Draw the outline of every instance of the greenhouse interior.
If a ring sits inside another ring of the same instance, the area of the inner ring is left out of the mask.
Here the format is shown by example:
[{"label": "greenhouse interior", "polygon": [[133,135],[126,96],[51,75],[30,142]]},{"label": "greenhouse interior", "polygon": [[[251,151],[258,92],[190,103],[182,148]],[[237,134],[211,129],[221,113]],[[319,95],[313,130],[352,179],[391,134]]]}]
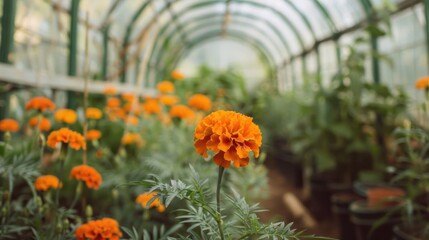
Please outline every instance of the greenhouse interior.
[{"label": "greenhouse interior", "polygon": [[0,6],[0,239],[154,240],[159,239],[235,240],[268,239],[429,240],[429,0],[1,0]]}]

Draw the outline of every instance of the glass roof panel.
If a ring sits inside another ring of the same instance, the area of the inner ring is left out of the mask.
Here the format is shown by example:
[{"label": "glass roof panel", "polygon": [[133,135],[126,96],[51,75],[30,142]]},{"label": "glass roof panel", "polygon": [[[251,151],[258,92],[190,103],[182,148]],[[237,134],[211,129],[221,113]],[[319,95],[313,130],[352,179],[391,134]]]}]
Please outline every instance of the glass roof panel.
[{"label": "glass roof panel", "polygon": [[80,3],[80,11],[81,17],[85,18],[86,13],[88,12],[90,20],[91,23],[98,26],[102,25],[103,21],[107,20],[105,18],[109,11],[110,7],[117,1],[115,0],[107,0],[99,1],[85,0],[81,0]]},{"label": "glass roof panel", "polygon": [[312,27],[315,32],[317,38],[322,38],[328,36],[331,32],[330,28],[327,22],[327,20],[321,12],[317,5],[313,2],[317,0],[303,0],[299,1],[290,1],[302,12],[303,12],[308,19]]},{"label": "glass roof panel", "polygon": [[340,29],[343,29],[351,26],[366,17],[364,10],[359,0],[334,0],[336,1],[328,0],[319,0],[326,8],[329,13],[332,17],[334,21]]}]

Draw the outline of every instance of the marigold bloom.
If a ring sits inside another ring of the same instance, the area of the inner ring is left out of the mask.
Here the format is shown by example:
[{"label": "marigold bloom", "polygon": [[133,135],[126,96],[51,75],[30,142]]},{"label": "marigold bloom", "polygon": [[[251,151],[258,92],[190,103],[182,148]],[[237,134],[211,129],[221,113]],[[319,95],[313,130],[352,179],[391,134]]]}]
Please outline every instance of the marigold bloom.
[{"label": "marigold bloom", "polygon": [[74,110],[68,109],[60,109],[56,111],[54,116],[56,121],[68,124],[73,124],[76,122],[77,118],[77,114]]},{"label": "marigold bloom", "polygon": [[19,124],[16,120],[8,118],[0,121],[0,131],[5,132],[17,132],[19,129]]},{"label": "marigold bloom", "polygon": [[115,108],[119,107],[121,103],[120,99],[116,98],[109,98],[108,100],[107,98],[106,107],[109,108]]},{"label": "marigold bloom", "polygon": [[140,144],[144,143],[143,139],[141,138],[140,134],[136,133],[126,133],[122,138],[122,144],[126,145],[135,144]]},{"label": "marigold bloom", "polygon": [[212,113],[204,118],[197,126],[194,133],[195,141],[194,145],[197,153],[207,158],[207,151],[210,150],[217,154],[212,158],[216,164],[225,168],[230,167],[232,161],[235,167],[243,167],[248,165],[249,159],[248,155],[250,151],[254,152],[255,157],[258,157],[259,153],[259,148],[262,143],[262,135],[258,126],[252,122],[252,118],[236,112],[230,111],[225,111],[221,110]]},{"label": "marigold bloom", "polygon": [[121,96],[123,100],[130,102],[132,102],[136,97],[134,93],[123,93]]},{"label": "marigold bloom", "polygon": [[172,117],[176,117],[182,119],[187,119],[187,120],[191,119],[195,117],[195,113],[188,107],[184,105],[174,105],[170,110],[170,116]]},{"label": "marigold bloom", "polygon": [[126,113],[123,109],[119,108],[115,108],[117,109],[112,109],[108,111],[108,116],[110,120],[124,119],[126,117]]},{"label": "marigold bloom", "polygon": [[102,182],[102,178],[99,172],[94,168],[87,165],[80,165],[72,168],[70,175],[70,177],[79,181],[84,181],[87,187],[89,188],[98,189]]},{"label": "marigold bloom", "polygon": [[179,98],[177,96],[171,95],[164,95],[159,97],[161,98],[159,99],[162,104],[166,106],[171,106],[177,104],[179,102]]},{"label": "marigold bloom", "polygon": [[195,94],[188,99],[188,105],[196,109],[204,111],[208,111],[211,110],[212,106],[212,103],[209,97],[205,95],[201,94]]},{"label": "marigold bloom", "polygon": [[49,99],[48,98],[39,96],[40,97],[34,97],[27,102],[26,107],[27,110],[37,110],[43,112],[41,111],[50,110],[54,110],[55,108],[55,104]]},{"label": "marigold bloom", "polygon": [[67,128],[62,128],[58,130],[51,132],[48,137],[47,141],[47,145],[52,148],[56,147],[58,143],[62,143],[69,144],[70,147],[76,150],[78,150],[81,148],[86,149],[86,145],[84,137],[80,134]]},{"label": "marigold bloom", "polygon": [[109,218],[102,218],[104,219],[91,221],[78,227],[75,232],[75,237],[79,240],[119,240],[122,235],[118,222],[116,220]]},{"label": "marigold bloom", "polygon": [[86,112],[86,116],[88,119],[92,119],[97,120],[101,118],[102,116],[102,111],[100,109],[92,107],[88,107],[90,108],[87,108],[85,114]]},{"label": "marigold bloom", "polygon": [[149,99],[145,101],[142,106],[145,113],[149,115],[152,114],[157,114],[161,112],[161,106],[159,105],[157,100],[153,99]]},{"label": "marigold bloom", "polygon": [[99,130],[91,129],[92,130],[88,130],[86,134],[86,139],[91,140],[96,140],[100,139],[102,134],[101,133]]},{"label": "marigold bloom", "polygon": [[419,78],[416,82],[416,88],[419,89],[427,89],[429,85],[429,76],[427,76]]},{"label": "marigold bloom", "polygon": [[34,186],[36,190],[41,191],[46,191],[50,188],[55,189],[61,188],[62,186],[62,184],[56,176],[50,175],[42,175],[44,176],[39,176],[34,183]]},{"label": "marigold bloom", "polygon": [[[152,193],[147,192],[142,194],[141,194],[136,198],[136,202],[141,204],[143,208],[148,209],[152,208],[156,208],[158,212],[162,213],[163,212],[165,211],[165,207],[157,197],[157,193],[155,192],[150,192]],[[152,201],[150,205],[148,207],[148,203],[154,198],[157,198],[153,201]]]},{"label": "marigold bloom", "polygon": [[177,70],[173,70],[175,71],[172,71],[170,75],[172,79],[177,80],[181,80],[185,78],[185,74],[184,76],[183,72]]},{"label": "marigold bloom", "polygon": [[117,93],[117,89],[115,87],[111,86],[108,86],[103,89],[103,93],[107,95],[115,95]]},{"label": "marigold bloom", "polygon": [[139,121],[139,119],[135,116],[130,115],[132,116],[127,116],[125,120],[125,123],[131,125],[135,126],[138,125]]},{"label": "marigold bloom", "polygon": [[175,91],[175,87],[173,83],[168,81],[162,81],[157,84],[157,88],[160,93],[171,93]]},{"label": "marigold bloom", "polygon": [[28,121],[29,126],[33,128],[38,126],[41,132],[42,131],[49,131],[51,128],[51,123],[49,119],[44,117],[40,118],[40,123],[38,117],[33,117]]}]

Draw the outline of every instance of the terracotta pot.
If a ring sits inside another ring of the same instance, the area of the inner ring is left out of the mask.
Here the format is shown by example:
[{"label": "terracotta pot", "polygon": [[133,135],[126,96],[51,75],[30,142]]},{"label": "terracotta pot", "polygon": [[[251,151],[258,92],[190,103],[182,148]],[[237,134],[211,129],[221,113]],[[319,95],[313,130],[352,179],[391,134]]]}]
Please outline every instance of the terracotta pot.
[{"label": "terracotta pot", "polygon": [[334,214],[336,222],[339,228],[340,239],[355,240],[354,226],[350,219],[351,214],[350,209],[350,205],[355,201],[362,199],[363,198],[353,192],[345,192],[341,193],[337,193],[332,196],[331,201],[332,206],[332,210]]},{"label": "terracotta pot", "polygon": [[374,188],[371,188],[367,190],[367,194],[368,204],[373,207],[382,206],[394,206],[401,202],[401,198],[405,197],[405,193],[402,189],[390,187],[378,187]]}]

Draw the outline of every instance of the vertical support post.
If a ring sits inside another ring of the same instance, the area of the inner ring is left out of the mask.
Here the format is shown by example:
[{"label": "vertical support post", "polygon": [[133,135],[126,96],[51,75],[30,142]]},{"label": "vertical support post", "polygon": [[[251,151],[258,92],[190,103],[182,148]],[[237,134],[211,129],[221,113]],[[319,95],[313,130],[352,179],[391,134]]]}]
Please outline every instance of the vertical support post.
[{"label": "vertical support post", "polygon": [[107,80],[108,70],[109,53],[108,49],[109,39],[109,35],[110,25],[107,25],[103,30],[103,53],[102,62],[101,75],[103,80]]},{"label": "vertical support post", "polygon": [[337,38],[334,40],[336,52],[336,58],[337,62],[338,70],[339,75],[342,75],[342,58],[341,60],[342,56],[341,47],[339,42],[339,38]]},{"label": "vertical support post", "polygon": [[425,24],[426,41],[427,57],[428,71],[429,73],[429,0],[424,0],[424,8],[425,18],[426,26]]},{"label": "vertical support post", "polygon": [[[77,39],[78,33],[79,9],[80,0],[72,0],[71,4],[70,15],[70,22],[69,43],[69,47],[68,70],[68,76],[77,76],[77,53],[78,43]],[[75,94],[69,90],[67,93],[67,108],[75,108],[77,104]]]},{"label": "vertical support post", "polygon": [[320,52],[319,43],[316,43],[315,48],[316,57],[317,67],[317,71],[316,75],[317,74],[316,78],[320,86],[322,86],[322,78],[321,74],[322,70],[321,69],[321,59]]},{"label": "vertical support post", "polygon": [[[1,34],[0,57],[0,63],[12,64],[13,60],[13,49],[14,41],[15,23],[16,7],[17,1],[7,1],[3,1],[2,17],[1,22]],[[0,97],[0,119],[3,119],[7,115],[9,103],[9,92],[5,91],[6,92],[1,92]]]}]

